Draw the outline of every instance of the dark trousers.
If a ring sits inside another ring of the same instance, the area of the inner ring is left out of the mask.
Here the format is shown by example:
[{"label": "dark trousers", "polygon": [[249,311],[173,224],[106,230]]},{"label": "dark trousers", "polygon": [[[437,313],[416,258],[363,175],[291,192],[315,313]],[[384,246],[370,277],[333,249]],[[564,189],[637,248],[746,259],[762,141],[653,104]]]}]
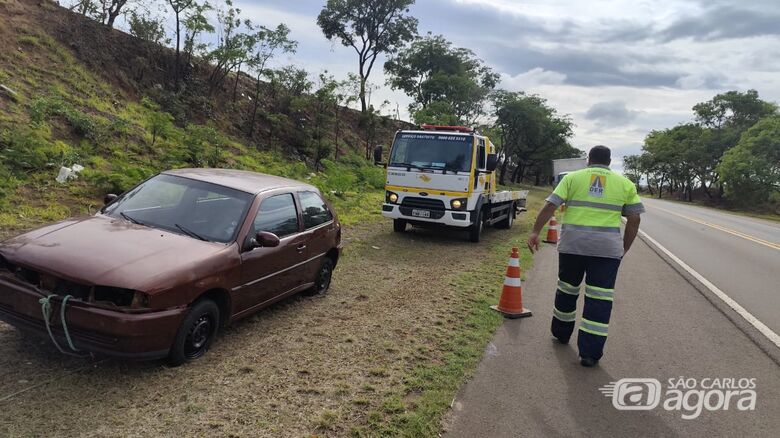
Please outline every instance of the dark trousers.
[{"label": "dark trousers", "polygon": [[599,360],[602,356],[606,340],[614,295],[614,287],[621,259],[617,259],[559,253],[559,269],[558,286],[556,292],[554,314],[551,328],[553,336],[564,342],[568,342],[573,332],[576,318],[576,306],[580,291],[580,284],[585,276],[585,294],[584,307],[578,335],[579,356]]}]

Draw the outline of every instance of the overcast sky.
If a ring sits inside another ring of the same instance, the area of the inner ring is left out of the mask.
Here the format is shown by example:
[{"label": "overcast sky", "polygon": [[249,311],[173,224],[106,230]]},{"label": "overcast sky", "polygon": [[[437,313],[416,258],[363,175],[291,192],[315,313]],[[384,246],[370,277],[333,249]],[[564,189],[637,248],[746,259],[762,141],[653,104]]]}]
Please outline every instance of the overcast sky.
[{"label": "overcast sky", "polygon": [[[615,157],[637,153],[646,134],[652,129],[665,128],[692,119],[691,106],[724,91],[757,89],[762,99],[780,101],[780,0],[668,0],[664,1],[626,0],[590,1],[564,0],[418,0],[409,12],[419,19],[419,33],[442,34],[458,46],[470,48],[502,77],[500,88],[535,93],[545,98],[561,113],[570,115],[576,124],[573,145],[585,150],[597,143],[613,147]],[[299,41],[298,53],[277,62],[298,64],[315,74],[325,69],[341,78],[358,67],[353,49],[326,41],[315,20],[325,0],[237,0],[236,2],[253,21],[269,26],[284,22],[291,28],[293,38]],[[383,87],[372,96],[372,103],[377,104],[386,99],[400,106],[402,118],[409,118],[405,110],[409,100],[403,93],[394,92],[384,85],[383,71],[379,67],[369,80]]]}]

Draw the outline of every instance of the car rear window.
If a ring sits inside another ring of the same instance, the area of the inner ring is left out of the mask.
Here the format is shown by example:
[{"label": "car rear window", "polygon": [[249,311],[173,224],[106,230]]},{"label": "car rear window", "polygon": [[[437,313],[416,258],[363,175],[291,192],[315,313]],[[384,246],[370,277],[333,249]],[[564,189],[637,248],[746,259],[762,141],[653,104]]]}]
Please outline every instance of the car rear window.
[{"label": "car rear window", "polygon": [[333,220],[333,216],[320,195],[314,192],[300,192],[299,195],[302,208],[302,213],[305,228],[307,229],[315,227]]},{"label": "car rear window", "polygon": [[297,212],[292,194],[275,195],[263,200],[259,208],[258,213],[254,221],[254,232],[265,231],[276,234],[280,238],[299,232],[299,228]]}]

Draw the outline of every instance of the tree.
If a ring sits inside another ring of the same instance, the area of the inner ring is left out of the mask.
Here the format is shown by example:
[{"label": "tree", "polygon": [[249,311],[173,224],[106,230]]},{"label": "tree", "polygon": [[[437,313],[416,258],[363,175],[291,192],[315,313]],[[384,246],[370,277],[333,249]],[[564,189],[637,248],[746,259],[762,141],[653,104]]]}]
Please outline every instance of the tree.
[{"label": "tree", "polygon": [[218,36],[218,45],[209,55],[209,60],[215,65],[209,79],[212,87],[220,86],[229,73],[247,61],[254,50],[257,40],[256,35],[244,33],[240,30],[245,27],[250,33],[254,30],[254,26],[250,20],[242,20],[240,16],[241,10],[233,7],[232,0],[226,0],[227,9],[218,11],[217,16],[220,32]]},{"label": "tree", "polygon": [[187,10],[195,4],[195,0],[166,0],[174,12],[175,20],[175,27],[176,43],[175,54],[174,77],[174,89],[179,90],[180,72],[181,42],[182,19],[182,13]]},{"label": "tree", "polygon": [[[385,63],[385,71],[389,76],[388,83],[393,89],[401,90],[414,99],[410,111],[417,122],[433,122],[424,119],[431,116],[435,119],[455,119],[454,124],[472,124],[483,114],[486,100],[490,92],[497,84],[499,76],[486,66],[468,49],[455,47],[442,36],[434,36],[429,33],[426,37],[417,37],[408,48],[402,50]],[[431,111],[428,107],[433,104],[437,107]],[[446,108],[450,108],[449,113],[442,113]],[[415,114],[422,111],[421,115]]]},{"label": "tree", "polygon": [[269,60],[273,58],[277,52],[288,53],[294,53],[297,47],[297,41],[289,39],[290,29],[284,24],[280,24],[274,29],[260,27],[254,37],[255,39],[254,54],[247,62],[249,68],[253,70],[255,75],[255,86],[254,95],[252,98],[252,109],[251,116],[248,126],[248,136],[252,137],[253,135],[260,102],[260,94],[262,90],[262,78],[268,76],[268,72],[266,66]]},{"label": "tree", "polygon": [[145,41],[158,45],[165,44],[170,41],[165,39],[166,33],[164,25],[164,20],[160,17],[152,16],[149,11],[141,11],[138,9],[133,9],[128,12],[127,17],[130,34]]},{"label": "tree", "polygon": [[338,102],[337,92],[340,84],[334,77],[326,72],[319,74],[319,81],[318,88],[314,94],[314,102],[315,104],[312,128],[313,158],[315,167],[315,171],[319,171],[321,161],[330,154],[331,146],[326,140],[329,125],[333,123],[334,117],[331,110]]},{"label": "tree", "polygon": [[126,4],[128,0],[101,0],[102,15],[101,13],[102,20],[108,27],[112,27],[116,19],[119,15],[122,9]]},{"label": "tree", "polygon": [[570,145],[568,140],[573,134],[573,124],[568,116],[559,116],[554,109],[548,106],[545,99],[535,95],[527,95],[522,92],[510,92],[499,90],[493,94],[496,121],[494,125],[501,147],[500,153],[502,162],[499,172],[499,183],[503,185],[510,165],[514,165],[515,168],[510,180],[514,182],[522,181],[529,169],[534,169],[537,182],[540,183],[543,175],[551,172],[549,165],[551,159],[577,157],[582,153]]},{"label": "tree", "polygon": [[360,80],[360,92],[361,110],[364,114],[368,108],[365,86],[378,56],[383,53],[392,53],[405,43],[411,41],[416,33],[417,19],[407,15],[409,6],[413,4],[414,0],[329,0],[318,16],[317,22],[328,40],[338,39],[346,47],[352,47],[358,55],[358,73]]},{"label": "tree", "polygon": [[148,114],[146,121],[146,127],[152,135],[152,140],[150,147],[154,147],[158,138],[167,138],[173,127],[173,118],[168,112],[152,111]]},{"label": "tree", "polygon": [[205,2],[201,4],[194,3],[190,9],[186,12],[183,22],[185,33],[184,41],[185,65],[189,66],[196,52],[203,54],[206,50],[208,45],[197,43],[199,35],[205,32],[210,33],[214,32],[214,27],[209,21],[206,15],[212,8],[209,3]]},{"label": "tree", "polygon": [[743,134],[739,142],[736,146],[725,153],[718,169],[722,176],[726,196],[735,203],[747,206],[753,206],[773,200],[779,204],[780,198],[780,116],[772,116],[761,120]]}]

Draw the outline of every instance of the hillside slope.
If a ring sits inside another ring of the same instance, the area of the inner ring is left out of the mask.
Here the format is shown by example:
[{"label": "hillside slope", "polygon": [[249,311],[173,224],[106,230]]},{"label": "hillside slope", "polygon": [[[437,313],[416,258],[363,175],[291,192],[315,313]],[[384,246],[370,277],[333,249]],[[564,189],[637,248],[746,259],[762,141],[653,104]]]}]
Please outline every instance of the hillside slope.
[{"label": "hillside slope", "polygon": [[[340,155],[338,162],[323,160],[323,172],[314,173],[309,148],[313,138],[307,123],[315,109],[310,95],[295,96],[299,102],[294,110],[273,105],[263,101],[264,116],[251,139],[241,129],[247,106],[245,101],[232,102],[224,89],[201,95],[204,67],[197,65],[183,90],[175,93],[168,86],[164,65],[171,56],[168,49],[152,45],[72,13],[47,0],[0,0],[0,91],[0,237],[42,222],[95,211],[105,193],[119,192],[165,168],[203,166],[239,168],[310,180],[336,199],[337,206],[359,205],[363,196],[377,196],[384,182],[381,170],[370,165],[354,154],[365,147],[365,129],[360,127],[358,112],[342,109],[339,143],[334,152]],[[383,118],[377,120],[374,137],[385,144],[402,124]],[[54,181],[61,166],[70,167],[76,164],[86,167],[76,180],[61,184]],[[324,141],[334,142],[329,131]]]}]

